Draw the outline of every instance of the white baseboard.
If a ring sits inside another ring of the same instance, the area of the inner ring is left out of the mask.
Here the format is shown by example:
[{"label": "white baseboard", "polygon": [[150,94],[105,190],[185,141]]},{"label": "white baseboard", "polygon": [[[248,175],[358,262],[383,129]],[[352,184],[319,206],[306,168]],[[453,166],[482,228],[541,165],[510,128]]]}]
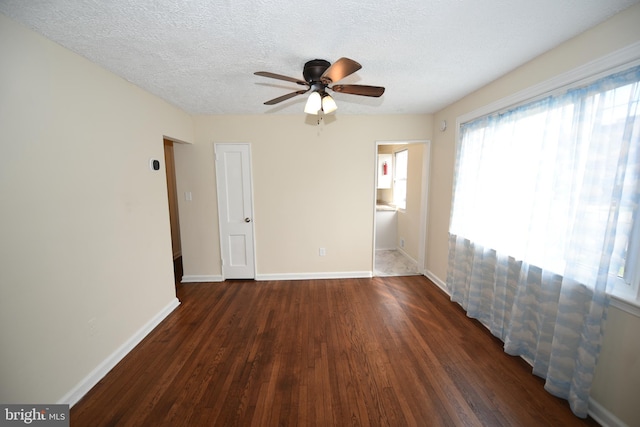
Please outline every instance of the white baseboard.
[{"label": "white baseboard", "polygon": [[411,262],[416,269],[418,268],[418,262],[411,256],[402,248],[401,247],[397,247],[396,250],[399,252]]},{"label": "white baseboard", "polygon": [[177,307],[179,306],[180,302],[177,298],[175,298],[150,320],[121,346],[101,363],[88,375],[75,386],[56,403],[61,404],[69,404],[71,408],[88,392],[112,369],[163,320]]},{"label": "white baseboard", "polygon": [[214,282],[221,282],[225,280],[221,275],[183,275],[180,283],[193,283]]},{"label": "white baseboard", "polygon": [[588,412],[589,416],[599,423],[603,427],[628,427],[628,425],[618,418],[612,413],[605,408],[599,403],[590,397],[589,400],[589,408]]},{"label": "white baseboard", "polygon": [[303,280],[326,279],[358,278],[369,278],[373,277],[372,271],[351,271],[347,272],[328,272],[306,273],[287,273],[265,274],[257,274],[255,280],[259,281],[282,280]]},{"label": "white baseboard", "polygon": [[451,295],[447,288],[446,283],[439,278],[429,270],[424,270],[424,275],[440,288],[446,294],[450,296]]}]

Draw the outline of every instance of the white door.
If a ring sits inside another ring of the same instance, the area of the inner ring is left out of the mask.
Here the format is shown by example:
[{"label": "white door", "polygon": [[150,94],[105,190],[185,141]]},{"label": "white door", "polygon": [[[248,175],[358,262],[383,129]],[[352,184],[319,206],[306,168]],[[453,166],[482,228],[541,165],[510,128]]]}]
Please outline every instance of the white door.
[{"label": "white door", "polygon": [[255,279],[254,239],[250,144],[215,144],[217,190],[222,263],[222,271],[224,279]]}]

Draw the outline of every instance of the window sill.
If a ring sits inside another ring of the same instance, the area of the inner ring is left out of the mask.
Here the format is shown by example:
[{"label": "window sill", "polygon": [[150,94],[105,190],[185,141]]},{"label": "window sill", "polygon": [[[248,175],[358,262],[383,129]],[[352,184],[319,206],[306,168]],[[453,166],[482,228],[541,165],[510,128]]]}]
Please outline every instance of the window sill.
[{"label": "window sill", "polygon": [[640,318],[640,302],[630,300],[610,293],[611,300],[610,305],[637,317]]},{"label": "window sill", "polygon": [[397,209],[394,205],[388,204],[377,204],[376,207],[376,211],[397,211]]}]

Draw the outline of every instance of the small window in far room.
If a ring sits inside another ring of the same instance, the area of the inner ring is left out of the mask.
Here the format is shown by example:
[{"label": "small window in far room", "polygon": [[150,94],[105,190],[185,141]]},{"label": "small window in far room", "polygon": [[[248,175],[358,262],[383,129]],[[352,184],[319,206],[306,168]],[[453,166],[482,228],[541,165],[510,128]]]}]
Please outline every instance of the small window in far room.
[{"label": "small window in far room", "polygon": [[406,209],[407,183],[408,150],[407,149],[394,153],[394,175],[393,194],[394,204],[400,209]]}]

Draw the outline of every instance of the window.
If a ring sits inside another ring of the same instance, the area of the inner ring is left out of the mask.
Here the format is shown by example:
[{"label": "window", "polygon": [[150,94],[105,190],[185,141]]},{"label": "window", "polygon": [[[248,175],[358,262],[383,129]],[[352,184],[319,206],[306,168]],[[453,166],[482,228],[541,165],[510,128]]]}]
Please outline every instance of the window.
[{"label": "window", "polygon": [[615,294],[626,300],[636,300],[640,303],[640,212],[640,208],[636,207],[636,210],[631,233],[629,241],[625,250],[621,251],[622,262],[620,264],[620,270],[618,273],[618,280],[615,287]]},{"label": "window", "polygon": [[457,156],[454,198],[450,229],[451,233],[588,286],[605,281],[607,290],[626,299],[638,300],[640,230],[638,207],[640,200],[640,65],[577,88],[573,88],[505,111],[482,117],[462,125]]},{"label": "window", "polygon": [[405,149],[394,153],[394,181],[393,194],[394,204],[400,209],[406,209],[407,185],[408,159],[408,150]]}]

